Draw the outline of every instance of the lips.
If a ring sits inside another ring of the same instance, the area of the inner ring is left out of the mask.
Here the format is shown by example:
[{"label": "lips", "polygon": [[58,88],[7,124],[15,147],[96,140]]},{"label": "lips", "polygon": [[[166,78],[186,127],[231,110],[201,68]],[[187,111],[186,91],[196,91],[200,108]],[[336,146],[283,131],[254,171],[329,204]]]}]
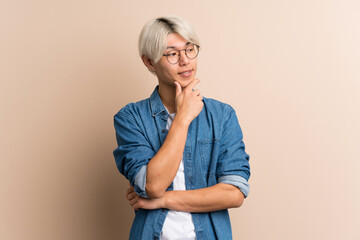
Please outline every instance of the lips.
[{"label": "lips", "polygon": [[183,77],[188,77],[192,75],[192,70],[185,70],[187,71],[183,71],[179,73],[178,74]]}]

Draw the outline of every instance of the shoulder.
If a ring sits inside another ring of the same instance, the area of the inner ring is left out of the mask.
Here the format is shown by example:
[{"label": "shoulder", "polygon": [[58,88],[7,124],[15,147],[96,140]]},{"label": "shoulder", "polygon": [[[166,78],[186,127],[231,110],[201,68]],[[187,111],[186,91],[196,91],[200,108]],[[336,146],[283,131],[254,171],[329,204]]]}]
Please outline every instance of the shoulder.
[{"label": "shoulder", "polygon": [[235,112],[234,108],[229,104],[212,98],[203,97],[204,106],[207,113],[208,114],[215,115],[219,115],[222,119],[230,113]]},{"label": "shoulder", "polygon": [[127,104],[120,109],[114,116],[115,117],[119,117],[123,116],[126,117],[135,118],[141,113],[139,112],[143,112],[147,110],[149,105],[149,98],[145,98],[147,99],[143,99],[136,102],[132,102]]}]

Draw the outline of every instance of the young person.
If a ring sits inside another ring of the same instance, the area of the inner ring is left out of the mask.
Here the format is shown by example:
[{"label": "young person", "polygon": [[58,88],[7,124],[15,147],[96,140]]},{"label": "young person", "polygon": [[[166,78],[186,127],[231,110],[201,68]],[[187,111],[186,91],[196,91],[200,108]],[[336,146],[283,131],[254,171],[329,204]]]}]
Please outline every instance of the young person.
[{"label": "young person", "polygon": [[228,104],[209,98],[203,97],[199,89],[194,88],[201,81],[196,78],[197,63],[200,46],[199,40],[193,29],[184,19],[174,16],[167,16],[151,20],[143,28],[139,38],[139,50],[142,60],[149,71],[156,75],[158,83],[149,98],[124,106],[114,117],[114,122],[118,146],[113,152],[118,169],[129,181],[131,185],[126,194],[127,199],[135,211],[135,215],[130,234],[130,239],[180,239],[184,240],[203,239],[232,239],[231,226],[227,209],[241,206],[249,191],[248,180],[250,176],[249,156],[245,151],[242,132],[234,109]]}]

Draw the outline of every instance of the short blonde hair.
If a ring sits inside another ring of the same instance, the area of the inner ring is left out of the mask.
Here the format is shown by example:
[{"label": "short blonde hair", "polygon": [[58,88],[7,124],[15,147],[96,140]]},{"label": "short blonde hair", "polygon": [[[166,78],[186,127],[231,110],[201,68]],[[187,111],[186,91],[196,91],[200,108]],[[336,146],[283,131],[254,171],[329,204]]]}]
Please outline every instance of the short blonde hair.
[{"label": "short blonde hair", "polygon": [[148,21],[144,26],[140,34],[138,44],[139,51],[140,57],[145,56],[149,57],[154,63],[158,62],[162,56],[167,46],[167,36],[173,33],[177,33],[192,44],[200,45],[199,40],[194,30],[190,24],[182,18],[175,16],[164,16]]}]

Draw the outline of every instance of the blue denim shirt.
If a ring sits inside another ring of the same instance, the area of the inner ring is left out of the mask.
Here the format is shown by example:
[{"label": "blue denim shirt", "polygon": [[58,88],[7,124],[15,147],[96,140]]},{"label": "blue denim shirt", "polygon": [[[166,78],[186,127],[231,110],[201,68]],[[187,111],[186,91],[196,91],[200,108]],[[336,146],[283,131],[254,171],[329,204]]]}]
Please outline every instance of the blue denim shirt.
[{"label": "blue denim shirt", "polygon": [[[234,109],[228,104],[212,99],[203,97],[204,106],[201,112],[191,123],[189,127],[183,155],[186,190],[191,190],[209,187],[221,182],[234,185],[240,189],[247,198],[249,191],[248,180],[250,176],[249,156],[245,151],[242,132]],[[145,188],[146,182],[146,168],[148,163],[160,149],[167,135],[168,130],[166,129],[168,114],[161,100],[156,86],[152,94],[149,98],[133,103],[129,103],[114,116],[114,122],[118,146],[113,152],[118,169],[130,182],[138,195],[148,198]],[[231,227],[228,209],[218,211],[201,213],[192,213],[197,239],[223,239],[227,240],[232,239]],[[159,239],[163,224],[167,214],[168,209],[159,209],[151,210],[139,209],[135,214],[130,234],[130,239]],[[167,190],[169,191],[173,189],[172,183]]]}]

